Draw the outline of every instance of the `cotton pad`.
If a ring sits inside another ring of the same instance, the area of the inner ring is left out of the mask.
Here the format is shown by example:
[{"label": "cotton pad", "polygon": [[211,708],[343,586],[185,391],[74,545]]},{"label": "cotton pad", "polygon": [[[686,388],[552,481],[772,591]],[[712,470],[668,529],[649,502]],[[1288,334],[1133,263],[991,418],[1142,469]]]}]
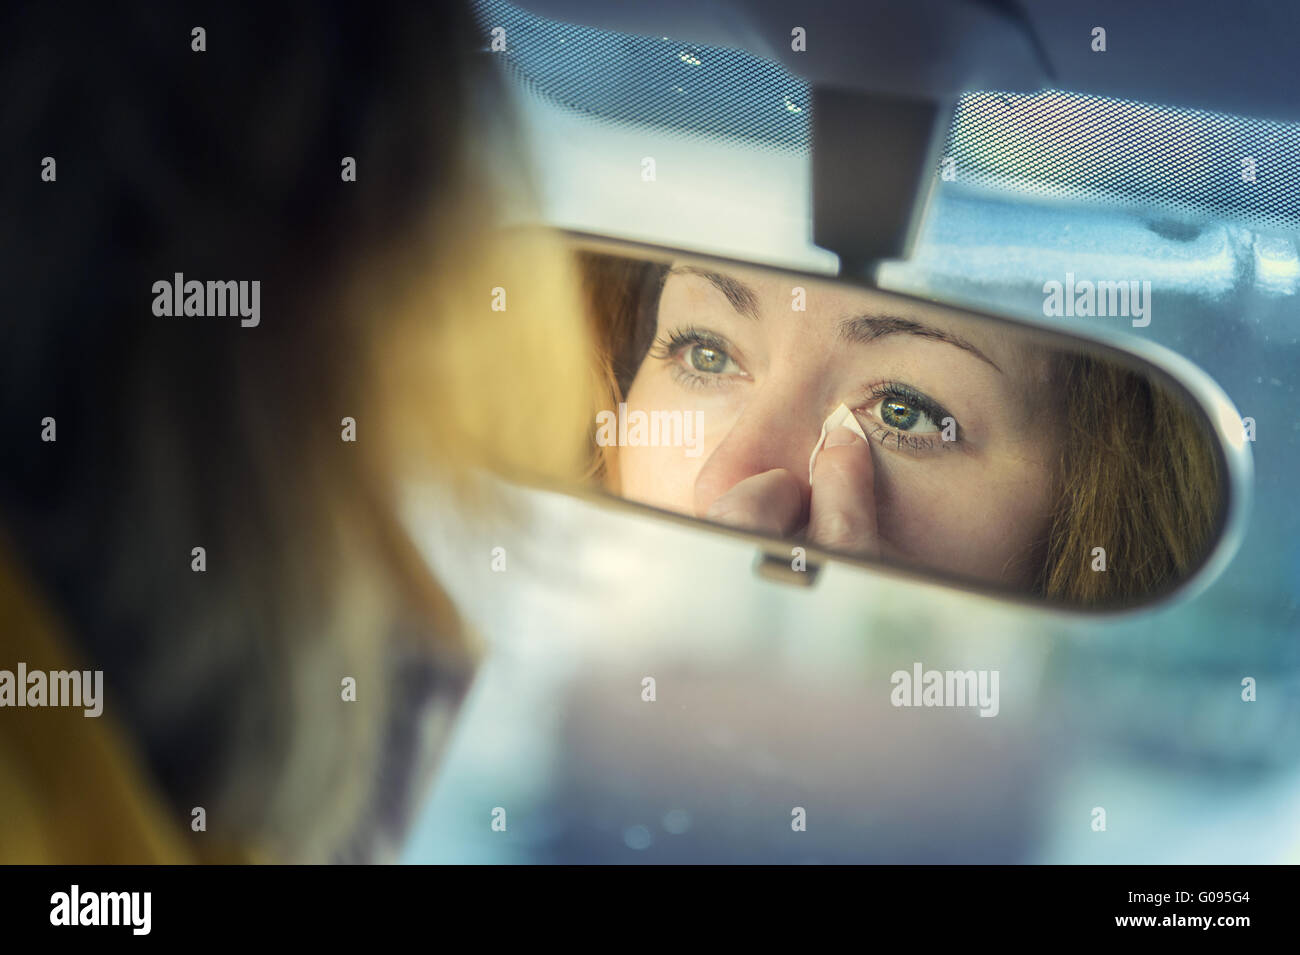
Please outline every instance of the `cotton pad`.
[{"label": "cotton pad", "polygon": [[809,482],[812,483],[815,462],[820,451],[825,443],[828,433],[838,427],[847,427],[865,440],[866,436],[855,415],[845,404],[841,403],[827,418],[823,423],[820,437],[811,454],[809,462]]}]

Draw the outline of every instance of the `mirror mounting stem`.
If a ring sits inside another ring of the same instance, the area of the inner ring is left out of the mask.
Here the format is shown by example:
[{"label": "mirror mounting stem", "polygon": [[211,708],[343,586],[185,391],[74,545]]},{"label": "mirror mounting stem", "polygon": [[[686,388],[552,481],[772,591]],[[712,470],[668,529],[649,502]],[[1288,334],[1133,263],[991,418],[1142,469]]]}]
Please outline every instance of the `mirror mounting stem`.
[{"label": "mirror mounting stem", "polygon": [[812,101],[813,242],[840,255],[842,276],[871,280],[877,261],[909,257],[936,179],[953,103],[938,98],[912,99],[816,86]]}]

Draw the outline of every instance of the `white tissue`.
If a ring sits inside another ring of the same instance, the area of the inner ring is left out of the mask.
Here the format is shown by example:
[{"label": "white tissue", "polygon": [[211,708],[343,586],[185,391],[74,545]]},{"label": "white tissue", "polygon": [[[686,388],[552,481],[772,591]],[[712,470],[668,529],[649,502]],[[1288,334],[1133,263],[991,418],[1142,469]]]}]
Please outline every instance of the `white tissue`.
[{"label": "white tissue", "polygon": [[855,415],[845,404],[841,403],[827,418],[823,423],[820,437],[811,454],[809,462],[809,483],[812,483],[815,461],[825,442],[828,433],[838,427],[846,427],[853,431],[866,441],[866,436]]}]

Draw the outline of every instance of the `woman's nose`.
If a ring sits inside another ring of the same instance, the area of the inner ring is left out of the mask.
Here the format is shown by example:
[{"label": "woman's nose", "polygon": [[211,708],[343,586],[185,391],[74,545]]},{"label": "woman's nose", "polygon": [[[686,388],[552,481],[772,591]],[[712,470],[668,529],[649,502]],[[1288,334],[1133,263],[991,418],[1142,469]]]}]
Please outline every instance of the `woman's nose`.
[{"label": "woman's nose", "polygon": [[821,401],[799,399],[789,393],[773,389],[760,389],[748,402],[731,428],[709,457],[697,476],[694,489],[694,507],[696,516],[705,517],[716,500],[746,478],[776,469],[788,470],[797,480],[805,500],[808,495],[808,459],[820,435],[820,428],[828,409],[821,407]]}]

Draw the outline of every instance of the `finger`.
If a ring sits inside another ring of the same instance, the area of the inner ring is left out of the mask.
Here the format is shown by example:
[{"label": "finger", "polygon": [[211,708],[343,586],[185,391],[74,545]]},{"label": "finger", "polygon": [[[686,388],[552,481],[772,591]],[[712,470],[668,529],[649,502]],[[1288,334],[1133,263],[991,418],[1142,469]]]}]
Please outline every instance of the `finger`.
[{"label": "finger", "polygon": [[744,479],[716,499],[705,514],[707,519],[745,529],[777,536],[788,535],[802,524],[805,509],[804,494],[800,482],[789,470],[774,469]]},{"label": "finger", "polygon": [[866,441],[846,427],[839,427],[830,432],[816,461],[812,486],[808,537],[820,547],[872,557],[879,557],[879,546],[874,488],[874,472],[870,449]]}]

